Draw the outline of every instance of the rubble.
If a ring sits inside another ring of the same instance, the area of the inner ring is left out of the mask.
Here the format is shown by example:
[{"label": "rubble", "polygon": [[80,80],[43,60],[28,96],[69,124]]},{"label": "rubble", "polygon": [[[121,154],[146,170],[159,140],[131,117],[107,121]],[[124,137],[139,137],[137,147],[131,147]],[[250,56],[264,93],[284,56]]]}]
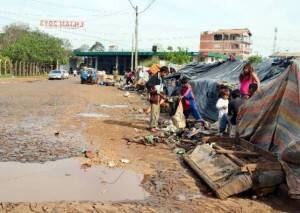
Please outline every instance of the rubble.
[{"label": "rubble", "polygon": [[129,164],[130,162],[130,160],[126,159],[122,159],[119,161],[125,164]]}]

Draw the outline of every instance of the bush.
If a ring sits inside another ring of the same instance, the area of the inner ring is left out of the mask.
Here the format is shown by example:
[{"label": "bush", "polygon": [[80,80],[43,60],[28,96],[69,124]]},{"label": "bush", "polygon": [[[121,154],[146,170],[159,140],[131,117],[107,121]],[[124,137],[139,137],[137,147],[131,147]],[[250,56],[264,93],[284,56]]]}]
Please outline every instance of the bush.
[{"label": "bush", "polygon": [[262,56],[258,55],[253,55],[255,56],[250,56],[248,59],[248,61],[252,64],[256,64],[261,63],[263,59]]},{"label": "bush", "polygon": [[183,48],[178,47],[177,51],[174,51],[166,52],[164,59],[173,64],[177,64],[180,65],[190,63],[192,61],[192,57],[188,54],[188,50]]},{"label": "bush", "polygon": [[152,57],[151,59],[147,60],[144,61],[140,63],[140,65],[146,67],[150,67],[154,64],[159,64],[160,63],[160,59],[157,57]]}]

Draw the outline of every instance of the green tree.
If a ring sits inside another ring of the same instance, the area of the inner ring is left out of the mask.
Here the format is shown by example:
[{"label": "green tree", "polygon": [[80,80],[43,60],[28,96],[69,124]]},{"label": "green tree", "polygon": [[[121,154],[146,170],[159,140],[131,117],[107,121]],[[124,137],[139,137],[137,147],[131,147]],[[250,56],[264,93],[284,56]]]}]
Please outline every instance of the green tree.
[{"label": "green tree", "polygon": [[27,25],[21,24],[10,24],[12,25],[5,26],[3,29],[3,33],[0,34],[0,50],[2,50],[6,48],[17,41],[20,38],[29,31],[29,27]]},{"label": "green tree", "polygon": [[250,56],[248,59],[248,61],[252,64],[256,64],[261,63],[263,59],[262,56],[258,55],[252,55],[254,56]]},{"label": "green tree", "polygon": [[[13,61],[21,61],[36,62],[50,64],[56,64],[56,62],[63,64],[67,63],[69,57],[71,53],[71,49],[70,43],[66,40],[60,39],[45,33],[38,31],[32,31],[28,28],[21,26],[14,25],[4,29],[6,29],[1,37],[4,38],[10,38],[8,42],[4,42],[0,53],[4,56],[8,57]],[[8,36],[12,30],[20,33],[17,37]],[[0,40],[0,42],[4,40]]]},{"label": "green tree", "polygon": [[188,53],[188,50],[180,47],[178,47],[176,51],[174,51],[166,52],[165,55],[164,59],[171,63],[176,64],[180,64],[178,65],[185,64],[191,62],[192,58]]}]

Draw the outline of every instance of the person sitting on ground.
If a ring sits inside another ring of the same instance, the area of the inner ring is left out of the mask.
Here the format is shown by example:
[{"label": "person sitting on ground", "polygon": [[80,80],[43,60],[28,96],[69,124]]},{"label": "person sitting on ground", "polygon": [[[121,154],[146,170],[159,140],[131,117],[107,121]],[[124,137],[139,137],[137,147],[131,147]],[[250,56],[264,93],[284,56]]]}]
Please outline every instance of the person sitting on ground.
[{"label": "person sitting on ground", "polygon": [[251,98],[255,93],[258,89],[258,85],[255,83],[253,83],[249,85],[249,98]]},{"label": "person sitting on ground", "polygon": [[218,119],[219,132],[222,133],[224,133],[226,129],[227,122],[225,122],[229,119],[227,118],[228,110],[229,98],[230,92],[228,88],[223,88],[220,92],[219,98],[216,104],[216,108],[217,108],[219,112]]},{"label": "person sitting on ground", "polygon": [[168,67],[164,66],[162,67],[161,67],[159,72],[152,76],[146,84],[146,86],[150,95],[150,99],[149,99],[151,106],[150,125],[150,130],[151,132],[155,132],[157,131],[159,116],[160,118],[160,105],[162,100],[163,94],[163,78],[167,75],[169,71]]},{"label": "person sitting on ground", "polygon": [[189,80],[187,77],[183,77],[181,80],[182,88],[181,86],[180,95],[180,99],[182,102],[183,108],[183,112],[185,116],[186,119],[188,119],[189,115],[192,114],[195,119],[203,125],[204,125],[204,121],[202,118],[195,100],[194,93],[193,93],[191,85],[189,84]]},{"label": "person sitting on ground", "polygon": [[248,99],[249,97],[249,88],[250,84],[254,83],[258,84],[257,85],[259,89],[260,83],[260,81],[254,69],[250,63],[247,63],[243,68],[243,70],[240,75],[239,77],[240,85],[240,91],[243,98]]}]

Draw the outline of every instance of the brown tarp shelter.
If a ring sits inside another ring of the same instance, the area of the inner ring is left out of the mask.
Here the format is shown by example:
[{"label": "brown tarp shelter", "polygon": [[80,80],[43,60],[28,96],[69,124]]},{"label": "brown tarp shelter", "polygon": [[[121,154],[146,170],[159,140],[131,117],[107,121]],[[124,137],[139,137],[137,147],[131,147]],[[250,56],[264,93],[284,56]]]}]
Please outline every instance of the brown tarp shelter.
[{"label": "brown tarp shelter", "polygon": [[[241,137],[261,148],[274,153],[281,159],[282,153],[291,142],[298,141],[300,140],[300,79],[299,62],[294,62],[280,76],[264,85],[253,97],[244,104],[240,111],[239,116],[238,134]],[[286,178],[289,189],[289,195],[293,198],[300,199],[300,164],[292,164],[281,160],[286,174]]]}]

